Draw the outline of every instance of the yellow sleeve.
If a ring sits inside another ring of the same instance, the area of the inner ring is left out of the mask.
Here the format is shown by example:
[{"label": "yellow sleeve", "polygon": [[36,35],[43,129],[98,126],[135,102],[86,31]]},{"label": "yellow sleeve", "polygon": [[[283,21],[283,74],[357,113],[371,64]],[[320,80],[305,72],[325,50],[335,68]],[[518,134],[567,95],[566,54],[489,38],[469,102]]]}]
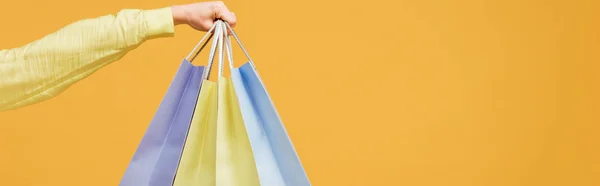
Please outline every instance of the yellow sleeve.
[{"label": "yellow sleeve", "polygon": [[146,10],[126,9],[122,10],[115,15],[108,15],[90,19],[81,20],[68,25],[63,28],[40,39],[18,48],[4,50],[0,50],[0,111],[14,109],[47,100],[61,93],[71,85],[84,78],[108,64],[123,57],[126,53],[136,48],[146,40],[159,37],[169,37],[174,35],[174,26],[171,9],[167,7],[158,9]]}]

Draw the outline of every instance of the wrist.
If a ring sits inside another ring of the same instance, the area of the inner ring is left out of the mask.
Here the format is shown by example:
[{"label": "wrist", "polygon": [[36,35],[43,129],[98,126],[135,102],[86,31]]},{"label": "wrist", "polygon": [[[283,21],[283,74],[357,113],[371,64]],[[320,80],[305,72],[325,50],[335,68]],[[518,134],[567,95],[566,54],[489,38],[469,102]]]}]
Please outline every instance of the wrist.
[{"label": "wrist", "polygon": [[176,5],[171,7],[173,19],[174,25],[187,24],[188,22],[187,15],[185,11],[181,6]]}]

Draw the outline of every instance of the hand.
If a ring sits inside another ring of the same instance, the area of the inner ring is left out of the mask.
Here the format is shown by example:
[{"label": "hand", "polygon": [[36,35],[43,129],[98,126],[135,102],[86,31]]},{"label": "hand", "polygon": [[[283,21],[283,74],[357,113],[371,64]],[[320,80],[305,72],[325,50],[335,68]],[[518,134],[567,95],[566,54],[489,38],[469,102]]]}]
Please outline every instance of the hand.
[{"label": "hand", "polygon": [[176,25],[183,24],[187,24],[193,28],[200,31],[208,31],[213,25],[216,19],[221,19],[227,22],[231,27],[235,27],[236,23],[236,18],[234,13],[230,12],[222,1],[214,1],[212,2],[205,2],[195,3],[183,5],[178,5],[172,6],[172,11],[174,23]]}]

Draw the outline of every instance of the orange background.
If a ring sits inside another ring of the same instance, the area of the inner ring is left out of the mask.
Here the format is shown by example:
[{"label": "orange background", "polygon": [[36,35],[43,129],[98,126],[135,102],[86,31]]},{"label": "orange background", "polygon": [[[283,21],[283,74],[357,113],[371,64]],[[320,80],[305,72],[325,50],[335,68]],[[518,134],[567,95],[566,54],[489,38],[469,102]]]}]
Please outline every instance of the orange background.
[{"label": "orange background", "polygon": [[[600,88],[600,35],[598,1],[468,0],[323,1],[315,0],[293,1],[269,0],[231,1],[225,2],[240,20],[236,30],[253,58],[279,111],[313,185],[368,186],[408,185],[413,186],[465,186],[600,185]],[[117,185],[172,79],[182,59],[203,35],[186,26],[177,26],[175,37],[150,40],[118,61],[79,82],[54,99],[22,109],[0,113],[0,185],[21,186],[100,186]],[[194,1],[186,0],[104,0],[100,1],[60,0],[45,1],[14,0],[1,2],[0,17],[2,25],[0,48],[18,47],[54,31],[74,21],[118,12],[122,8],[157,8]],[[237,65],[242,63],[243,56],[236,50]],[[205,58],[201,58],[196,64],[206,64]]]}]

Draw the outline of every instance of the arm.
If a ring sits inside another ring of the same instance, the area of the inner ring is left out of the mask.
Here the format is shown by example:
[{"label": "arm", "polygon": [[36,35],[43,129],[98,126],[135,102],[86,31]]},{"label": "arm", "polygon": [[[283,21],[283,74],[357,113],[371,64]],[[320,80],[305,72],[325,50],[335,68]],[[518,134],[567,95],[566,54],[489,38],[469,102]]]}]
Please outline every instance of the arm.
[{"label": "arm", "polygon": [[235,17],[219,2],[210,2],[177,6],[148,10],[125,9],[114,15],[108,15],[90,19],[81,20],[68,25],[63,28],[40,39],[18,48],[0,50],[0,111],[15,109],[50,99],[61,93],[71,85],[90,75],[99,69],[121,58],[130,51],[136,48],[146,40],[161,37],[170,37],[174,35],[174,26],[178,24],[187,24],[198,30],[205,31],[211,27],[215,18],[221,18],[229,21],[234,27]]}]

